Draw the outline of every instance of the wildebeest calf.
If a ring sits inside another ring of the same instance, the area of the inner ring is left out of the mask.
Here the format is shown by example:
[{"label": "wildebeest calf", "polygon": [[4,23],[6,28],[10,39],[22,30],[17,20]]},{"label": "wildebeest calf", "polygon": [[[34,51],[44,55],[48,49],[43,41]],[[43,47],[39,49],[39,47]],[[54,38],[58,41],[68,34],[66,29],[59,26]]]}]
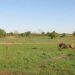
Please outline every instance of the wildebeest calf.
[{"label": "wildebeest calf", "polygon": [[61,42],[63,43],[59,43],[59,47],[62,48],[68,48],[68,47],[65,43]]},{"label": "wildebeest calf", "polygon": [[69,44],[69,48],[75,49],[75,46],[71,44]]}]

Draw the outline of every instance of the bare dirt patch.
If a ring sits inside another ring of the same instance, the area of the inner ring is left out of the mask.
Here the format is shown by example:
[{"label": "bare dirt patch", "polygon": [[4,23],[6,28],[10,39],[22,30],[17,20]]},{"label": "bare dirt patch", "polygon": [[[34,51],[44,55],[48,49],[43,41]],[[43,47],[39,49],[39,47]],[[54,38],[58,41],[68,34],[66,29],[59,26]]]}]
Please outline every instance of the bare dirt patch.
[{"label": "bare dirt patch", "polygon": [[9,70],[0,70],[0,75],[29,75],[27,73],[23,72],[13,72]]},{"label": "bare dirt patch", "polygon": [[0,45],[11,45],[22,44],[35,44],[37,45],[44,44],[42,45],[46,44],[50,44],[48,43],[0,43]]},{"label": "bare dirt patch", "polygon": [[0,70],[0,75],[13,75],[11,71],[7,70]]}]

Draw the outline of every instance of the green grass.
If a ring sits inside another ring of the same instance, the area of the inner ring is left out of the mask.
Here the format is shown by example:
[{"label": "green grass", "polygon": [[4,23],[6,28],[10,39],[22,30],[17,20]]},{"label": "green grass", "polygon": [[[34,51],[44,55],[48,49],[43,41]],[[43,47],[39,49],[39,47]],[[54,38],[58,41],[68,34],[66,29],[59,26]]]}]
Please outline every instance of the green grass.
[{"label": "green grass", "polygon": [[73,37],[58,38],[54,39],[50,39],[47,37],[37,37],[39,38],[35,37],[27,38],[21,37],[17,38],[13,37],[15,38],[5,37],[7,38],[0,38],[0,42],[2,43],[3,42],[24,43],[22,44],[16,44],[8,45],[8,47],[7,49],[7,45],[0,45],[0,70],[3,71],[1,70],[6,70],[7,72],[7,70],[12,72],[12,75],[75,75],[75,49],[64,49],[60,50],[58,47],[59,42],[63,41],[68,44],[70,43],[74,43],[75,38]]}]

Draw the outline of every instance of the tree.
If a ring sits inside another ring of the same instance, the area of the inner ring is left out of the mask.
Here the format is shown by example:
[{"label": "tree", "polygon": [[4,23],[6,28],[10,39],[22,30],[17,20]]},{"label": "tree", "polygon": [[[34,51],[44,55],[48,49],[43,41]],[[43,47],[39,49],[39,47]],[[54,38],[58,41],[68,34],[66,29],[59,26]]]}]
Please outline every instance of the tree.
[{"label": "tree", "polygon": [[23,37],[25,36],[25,33],[20,33],[19,35]]},{"label": "tree", "polygon": [[45,33],[48,35],[51,33],[49,32]]},{"label": "tree", "polygon": [[0,37],[5,37],[6,34],[5,30],[1,29],[0,30]]},{"label": "tree", "polygon": [[43,35],[45,35],[45,32],[40,33]]},{"label": "tree", "polygon": [[30,36],[31,32],[29,31],[27,32],[25,32],[26,37],[27,36]]},{"label": "tree", "polygon": [[14,32],[14,36],[18,36],[19,34],[19,33],[16,29]]},{"label": "tree", "polygon": [[63,33],[59,36],[61,37],[65,37],[66,35],[66,33]]},{"label": "tree", "polygon": [[9,32],[8,34],[9,36],[13,36],[15,34],[13,32]]},{"label": "tree", "polygon": [[75,30],[73,33],[73,36],[75,36]]},{"label": "tree", "polygon": [[55,38],[57,35],[58,34],[54,31],[52,32],[47,36],[51,37],[51,39]]}]

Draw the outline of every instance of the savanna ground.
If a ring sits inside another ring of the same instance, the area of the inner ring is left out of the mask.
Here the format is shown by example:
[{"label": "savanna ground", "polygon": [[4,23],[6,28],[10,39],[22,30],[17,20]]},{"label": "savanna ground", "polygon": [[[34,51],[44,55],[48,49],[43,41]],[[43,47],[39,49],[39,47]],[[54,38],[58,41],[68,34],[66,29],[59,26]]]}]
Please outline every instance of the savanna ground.
[{"label": "savanna ground", "polygon": [[75,37],[70,36],[68,37],[61,38],[49,39],[51,38],[44,36],[46,37],[41,37],[41,36],[39,37],[10,37],[0,38],[0,75],[75,75],[75,49],[69,49],[71,48],[65,49],[60,49],[58,48],[58,44],[63,41],[64,42],[67,44],[75,44]]}]

